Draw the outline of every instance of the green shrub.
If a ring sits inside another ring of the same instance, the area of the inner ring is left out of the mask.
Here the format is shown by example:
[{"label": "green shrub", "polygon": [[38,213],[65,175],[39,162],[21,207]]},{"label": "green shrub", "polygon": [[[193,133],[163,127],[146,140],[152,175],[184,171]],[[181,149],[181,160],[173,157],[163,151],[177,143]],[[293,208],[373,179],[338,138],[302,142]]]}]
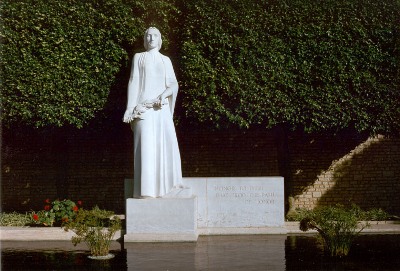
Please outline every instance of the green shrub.
[{"label": "green shrub", "polygon": [[390,216],[388,213],[380,208],[373,208],[373,209],[366,211],[365,219],[363,220],[374,221],[381,221],[388,220]]},{"label": "green shrub", "polygon": [[114,215],[112,211],[101,210],[97,206],[90,210],[80,209],[77,214],[74,220],[66,223],[64,227],[66,231],[72,230],[77,235],[72,238],[72,243],[76,245],[83,242],[88,246],[91,252],[92,256],[106,256],[109,252],[110,243],[116,232],[121,229],[121,221],[119,217]]},{"label": "green shrub", "polygon": [[[0,78],[1,84],[0,99],[2,103],[1,120],[7,126],[25,124],[36,127],[51,126],[69,126],[82,127],[105,107],[111,88],[116,82],[116,77],[122,66],[127,66],[133,49],[142,51],[144,30],[151,25],[157,26],[163,34],[164,48],[168,47],[168,35],[171,31],[170,20],[176,20],[178,11],[173,1],[159,0],[148,1],[144,0],[66,0],[25,0],[21,1],[7,0],[1,2],[0,39]],[[117,92],[126,93],[125,88],[118,88]]]},{"label": "green shrub", "polygon": [[[351,208],[353,214],[357,217],[358,221],[384,221],[386,220],[395,218],[396,217],[387,213],[387,212],[380,208],[373,208],[366,211],[363,210],[358,206],[354,204]],[[287,213],[286,218],[289,221],[301,221],[304,217],[308,216],[311,211],[307,209],[303,208],[297,208]]]},{"label": "green shrub", "polygon": [[286,219],[289,221],[301,221],[304,217],[308,215],[310,211],[308,209],[302,208],[297,208],[287,214]]},{"label": "green shrub", "polygon": [[324,243],[324,247],[329,251],[331,256],[344,256],[348,255],[352,243],[355,236],[356,236],[368,225],[367,223],[363,224],[359,222],[360,215],[359,214],[359,208],[344,208],[343,206],[337,205],[338,206],[333,206],[318,208],[308,212],[300,221],[300,228],[303,232],[312,229],[317,230]]},{"label": "green shrub", "polygon": [[32,212],[32,219],[34,224],[48,226],[53,226],[54,223],[58,226],[62,225],[62,224],[74,219],[76,213],[79,209],[79,206],[83,203],[78,200],[78,205],[73,201],[68,199],[60,200],[55,200],[51,203],[49,199],[46,199],[44,209],[37,212]]},{"label": "green shrub", "polygon": [[372,0],[353,0],[319,1],[314,0],[290,1],[231,0],[223,1],[197,0],[199,1],[185,1],[183,12],[185,18],[181,41],[181,55],[183,103],[187,116],[214,126],[229,124],[242,127],[261,124],[272,127],[283,122],[294,128],[303,128],[307,131],[315,131],[356,127],[358,131],[387,132],[400,131],[399,112],[399,59],[398,48],[400,43],[398,19],[400,15],[399,1],[385,0],[377,2]]},{"label": "green shrub", "polygon": [[23,214],[15,212],[11,212],[13,213],[0,213],[0,226],[20,227],[28,225],[32,223],[33,221],[31,215],[27,213]]}]

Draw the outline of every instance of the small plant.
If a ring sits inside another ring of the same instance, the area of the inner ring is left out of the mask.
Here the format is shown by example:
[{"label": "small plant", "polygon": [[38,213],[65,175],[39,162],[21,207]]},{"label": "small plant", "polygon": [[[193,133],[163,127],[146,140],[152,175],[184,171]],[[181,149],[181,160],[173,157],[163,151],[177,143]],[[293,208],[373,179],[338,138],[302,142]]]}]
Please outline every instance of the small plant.
[{"label": "small plant", "polygon": [[[397,219],[397,217],[393,215],[391,215],[382,209],[380,208],[373,208],[369,210],[365,211],[363,210],[358,206],[354,204],[353,204],[351,208],[353,213],[357,216],[359,221],[383,221],[393,219]],[[286,218],[289,221],[300,221],[306,216],[309,214],[309,210],[304,208],[296,208],[287,213]]]},{"label": "small plant", "polygon": [[40,225],[49,226],[53,226],[54,224],[61,225],[69,221],[74,219],[79,208],[82,204],[82,202],[78,200],[78,205],[72,201],[68,199],[65,199],[61,201],[57,199],[51,203],[50,199],[46,199],[45,202],[44,210],[32,213],[32,218],[34,223]]},{"label": "small plant", "polygon": [[289,221],[300,221],[306,216],[309,214],[309,210],[304,208],[296,208],[286,215],[286,219]]},{"label": "small plant", "polygon": [[55,214],[52,212],[41,210],[42,211],[34,212],[32,214],[32,219],[34,224],[39,225],[49,226],[53,226],[53,225],[55,221]]},{"label": "small plant", "polygon": [[369,226],[369,224],[359,222],[361,209],[353,207],[349,209],[344,208],[343,206],[338,205],[327,207],[317,208],[308,212],[300,221],[300,230],[305,231],[312,229],[317,230],[324,243],[324,247],[329,251],[331,256],[347,256],[349,252],[352,243],[354,239],[365,227]]},{"label": "small plant", "polygon": [[374,209],[369,210],[366,212],[366,216],[364,220],[375,221],[384,221],[389,219],[390,215],[386,212],[380,208],[372,208]]},{"label": "small plant", "polygon": [[0,226],[16,227],[20,227],[28,225],[33,222],[32,221],[32,217],[29,213],[23,214],[15,212],[11,212],[13,213],[0,213]]},{"label": "small plant", "polygon": [[107,256],[109,252],[109,248],[112,240],[116,232],[121,229],[121,221],[119,217],[114,215],[115,214],[111,211],[100,210],[97,206],[90,210],[79,209],[75,219],[70,221],[65,224],[64,229],[66,231],[72,230],[77,236],[72,237],[72,242],[75,246],[83,241],[89,247],[92,256]]}]

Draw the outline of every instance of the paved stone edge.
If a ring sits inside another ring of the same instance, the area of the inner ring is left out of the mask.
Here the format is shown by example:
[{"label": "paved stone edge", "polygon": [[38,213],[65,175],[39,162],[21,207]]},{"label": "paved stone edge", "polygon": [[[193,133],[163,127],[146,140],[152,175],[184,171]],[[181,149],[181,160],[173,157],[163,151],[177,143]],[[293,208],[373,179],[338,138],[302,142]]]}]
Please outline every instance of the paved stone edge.
[{"label": "paved stone edge", "polygon": [[[71,231],[66,232],[65,230],[59,227],[0,227],[0,241],[56,241],[60,240],[61,241],[66,240],[70,241],[73,236],[75,236],[75,233]],[[117,231],[113,239],[116,240],[120,239],[123,235],[123,231]]]},{"label": "paved stone edge", "polygon": [[[369,227],[364,228],[362,231],[363,234],[367,233],[371,233],[382,234],[387,233],[400,234],[400,221],[360,221],[361,224],[369,223]],[[299,227],[299,222],[285,222],[285,228],[287,229],[287,233],[290,234],[296,234],[300,233],[304,234],[311,233],[315,233],[318,231],[314,230],[310,230],[306,232],[301,231]]]},{"label": "paved stone edge", "polygon": [[[47,241],[70,240],[74,233],[70,231],[66,233],[62,228],[56,227],[0,227],[0,241]],[[273,228],[253,229],[249,228],[244,230],[242,229],[225,229],[225,231],[206,231],[198,228],[199,235],[220,235],[243,234],[316,234],[315,230],[304,232],[299,229],[299,222],[285,222],[285,226],[279,229]],[[370,233],[381,234],[400,234],[400,221],[369,221],[370,227],[364,229],[362,232],[366,234]],[[112,240],[118,240],[124,237],[125,231],[123,230],[117,232]]]}]

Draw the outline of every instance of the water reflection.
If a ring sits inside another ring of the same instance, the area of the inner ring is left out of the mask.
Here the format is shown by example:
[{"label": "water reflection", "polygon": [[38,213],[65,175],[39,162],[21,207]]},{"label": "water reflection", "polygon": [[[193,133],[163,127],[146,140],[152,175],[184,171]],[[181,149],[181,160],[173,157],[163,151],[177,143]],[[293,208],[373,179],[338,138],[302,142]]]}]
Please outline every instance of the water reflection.
[{"label": "water reflection", "polygon": [[107,261],[99,261],[87,259],[88,253],[84,244],[74,248],[70,242],[2,242],[2,270],[162,270],[182,270],[186,271],[195,270],[247,270],[388,270],[400,270],[400,235],[363,235],[357,238],[347,258],[336,260],[324,255],[322,248],[314,236],[306,235],[254,235],[252,236],[208,236],[200,237],[197,243],[132,243],[120,244],[115,241],[112,245],[112,251],[117,257]]},{"label": "water reflection", "polygon": [[224,236],[200,237],[197,243],[154,244],[148,244],[144,243],[138,244],[131,243],[126,245],[127,257],[127,262],[130,270],[285,270],[285,260],[284,249],[286,236],[263,236]]},{"label": "water reflection", "polygon": [[343,258],[333,258],[323,253],[323,248],[317,240],[308,236],[289,236],[286,240],[285,252],[286,262],[286,270],[329,270],[333,271],[350,270],[370,271],[375,270],[400,270],[400,235],[361,235],[355,239],[348,256]]}]

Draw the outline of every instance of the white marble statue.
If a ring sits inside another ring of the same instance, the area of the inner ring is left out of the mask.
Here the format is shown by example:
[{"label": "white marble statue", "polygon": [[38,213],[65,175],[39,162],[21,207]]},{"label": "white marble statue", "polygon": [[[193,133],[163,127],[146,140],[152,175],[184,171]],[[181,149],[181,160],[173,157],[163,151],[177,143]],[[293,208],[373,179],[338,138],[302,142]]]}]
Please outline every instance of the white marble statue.
[{"label": "white marble statue", "polygon": [[128,95],[127,108],[123,118],[124,122],[131,124],[134,137],[134,182],[140,184],[140,197],[166,197],[172,194],[176,194],[182,187],[181,159],[173,119],[173,113],[178,89],[178,85],[171,61],[168,57],[159,53],[162,43],[161,33],[157,28],[151,27],[145,31],[144,40],[144,45],[146,52],[135,54],[128,86]]}]

